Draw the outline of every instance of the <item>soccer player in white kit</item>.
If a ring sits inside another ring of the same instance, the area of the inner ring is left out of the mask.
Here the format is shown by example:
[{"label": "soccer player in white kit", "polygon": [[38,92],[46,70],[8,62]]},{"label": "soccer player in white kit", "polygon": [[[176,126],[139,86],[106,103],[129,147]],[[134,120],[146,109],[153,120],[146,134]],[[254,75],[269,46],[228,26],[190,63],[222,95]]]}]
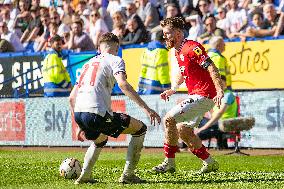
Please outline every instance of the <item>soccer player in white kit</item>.
[{"label": "soccer player in white kit", "polygon": [[133,173],[138,163],[143,145],[145,135],[147,128],[144,123],[128,115],[121,113],[112,112],[111,107],[111,95],[112,89],[116,81],[122,92],[139,105],[150,118],[151,124],[160,123],[161,119],[159,115],[154,110],[150,109],[147,105],[138,95],[126,80],[125,63],[117,54],[119,46],[119,40],[116,35],[109,33],[104,33],[99,40],[99,49],[101,54],[89,60],[83,67],[83,71],[71,93],[69,99],[72,113],[79,128],[77,134],[78,140],[83,140],[82,133],[84,134],[86,139],[93,141],[86,153],[84,158],[84,162],[81,175],[75,182],[75,184],[94,182],[92,175],[92,169],[103,147],[107,142],[108,136],[117,137],[122,133],[132,135],[128,148],[125,167],[123,172],[119,180],[122,183],[138,183],[145,182]]}]

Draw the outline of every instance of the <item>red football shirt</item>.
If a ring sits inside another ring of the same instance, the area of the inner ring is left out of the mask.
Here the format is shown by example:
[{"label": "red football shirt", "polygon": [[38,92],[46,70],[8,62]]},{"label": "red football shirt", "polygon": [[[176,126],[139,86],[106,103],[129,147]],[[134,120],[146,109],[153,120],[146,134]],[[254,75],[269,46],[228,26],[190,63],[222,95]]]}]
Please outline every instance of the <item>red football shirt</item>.
[{"label": "red football shirt", "polygon": [[209,73],[208,70],[204,69],[201,65],[204,63],[207,58],[209,58],[203,46],[197,42],[190,40],[185,39],[182,44],[179,50],[175,54],[178,61],[179,66],[180,70],[181,73],[184,78],[188,91],[189,94],[196,94],[212,99],[216,96],[216,91],[215,86]]}]

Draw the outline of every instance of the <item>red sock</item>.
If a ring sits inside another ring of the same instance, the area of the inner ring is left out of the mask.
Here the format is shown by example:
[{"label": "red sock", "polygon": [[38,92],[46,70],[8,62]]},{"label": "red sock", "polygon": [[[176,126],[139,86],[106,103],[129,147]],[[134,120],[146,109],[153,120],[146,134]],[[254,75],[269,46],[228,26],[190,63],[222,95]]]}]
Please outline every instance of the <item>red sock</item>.
[{"label": "red sock", "polygon": [[164,153],[167,158],[175,158],[175,153],[177,152],[178,148],[177,146],[171,146],[165,143],[164,144]]},{"label": "red sock", "polygon": [[201,148],[192,150],[191,152],[199,158],[203,160],[207,159],[210,155],[207,151],[204,145],[203,144]]}]

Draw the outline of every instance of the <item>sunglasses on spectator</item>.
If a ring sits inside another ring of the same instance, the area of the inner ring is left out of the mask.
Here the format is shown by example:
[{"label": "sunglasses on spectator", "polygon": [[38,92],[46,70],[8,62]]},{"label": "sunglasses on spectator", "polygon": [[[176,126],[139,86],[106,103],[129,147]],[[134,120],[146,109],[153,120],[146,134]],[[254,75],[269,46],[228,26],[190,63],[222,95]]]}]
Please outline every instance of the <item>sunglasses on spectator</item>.
[{"label": "sunglasses on spectator", "polygon": [[55,19],[54,20],[59,18],[57,17],[50,17],[51,20]]},{"label": "sunglasses on spectator", "polygon": [[97,17],[99,15],[97,14],[91,14],[91,17]]},{"label": "sunglasses on spectator", "polygon": [[224,11],[219,11],[216,13],[220,14],[225,12]]}]

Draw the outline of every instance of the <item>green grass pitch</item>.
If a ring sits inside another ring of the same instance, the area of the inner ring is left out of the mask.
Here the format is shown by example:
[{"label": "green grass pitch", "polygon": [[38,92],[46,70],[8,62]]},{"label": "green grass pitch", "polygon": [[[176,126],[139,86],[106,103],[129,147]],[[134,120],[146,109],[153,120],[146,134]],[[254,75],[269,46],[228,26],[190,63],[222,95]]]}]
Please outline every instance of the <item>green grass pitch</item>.
[{"label": "green grass pitch", "polygon": [[154,174],[150,171],[152,167],[160,163],[163,159],[162,151],[152,152],[144,151],[139,164],[137,174],[148,182],[144,184],[126,185],[119,184],[117,180],[122,172],[125,159],[125,150],[114,151],[110,150],[102,151],[101,155],[94,169],[94,177],[98,182],[94,184],[85,184],[78,186],[73,185],[74,181],[61,178],[58,171],[61,161],[68,157],[74,157],[80,160],[81,164],[85,153],[81,150],[59,151],[44,150],[40,151],[24,150],[0,150],[0,188],[52,189],[53,188],[67,189],[72,188],[109,188],[113,189],[118,188],[149,188],[153,189],[162,188],[194,188],[198,189],[203,188],[232,188],[236,189],[243,188],[245,189],[250,188],[254,189],[263,188],[284,188],[284,158],[282,155],[266,156],[228,156],[215,154],[215,157],[220,164],[220,172],[203,175],[197,175],[193,174],[201,167],[201,161],[189,153],[179,153],[176,158],[177,166],[177,172],[174,174]]}]

